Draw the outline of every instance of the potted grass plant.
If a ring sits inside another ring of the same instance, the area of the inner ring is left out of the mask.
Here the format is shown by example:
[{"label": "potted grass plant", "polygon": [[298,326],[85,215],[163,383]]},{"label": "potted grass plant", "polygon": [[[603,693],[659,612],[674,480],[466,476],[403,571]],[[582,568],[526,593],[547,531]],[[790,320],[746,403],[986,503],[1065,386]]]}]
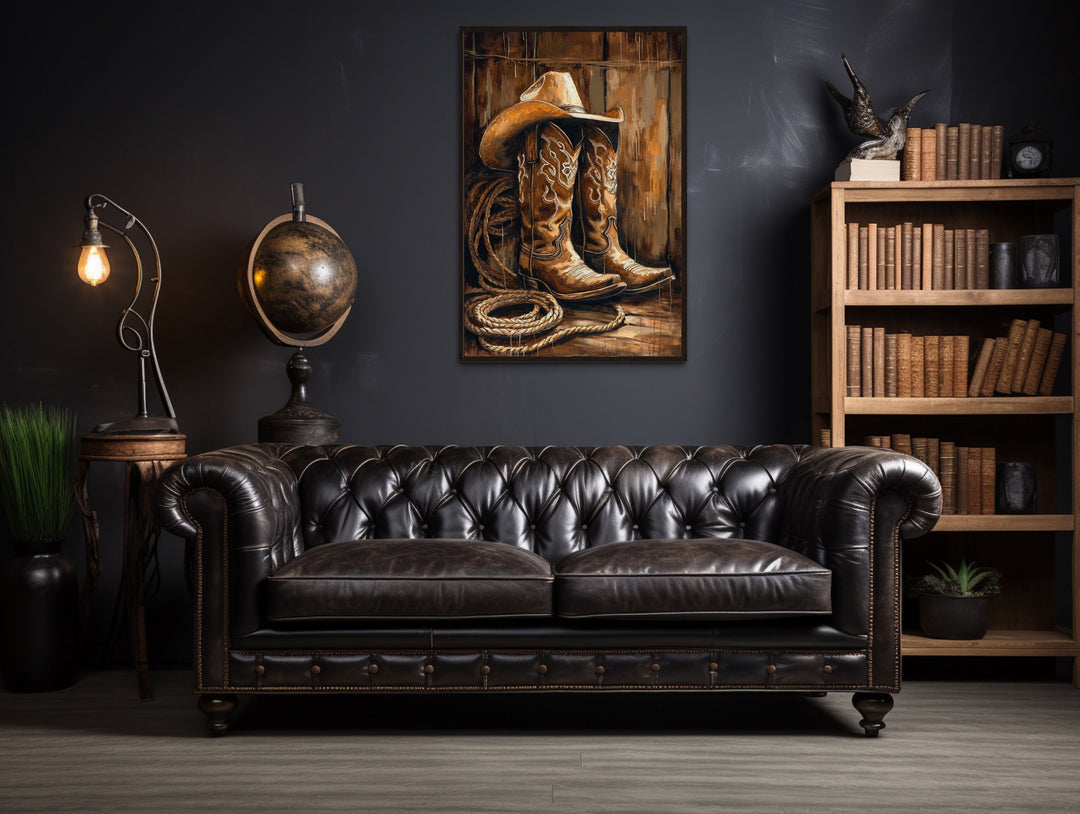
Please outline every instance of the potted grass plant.
[{"label": "potted grass plant", "polygon": [[6,564],[0,584],[0,624],[4,625],[1,652],[5,686],[12,691],[44,691],[68,686],[75,680],[78,651],[78,599],[74,566],[60,553],[74,512],[73,473],[75,418],[67,409],[41,405],[13,407],[0,406],[0,500],[16,555]]},{"label": "potted grass plant", "polygon": [[945,562],[940,565],[929,563],[933,571],[917,580],[912,587],[912,594],[918,595],[920,626],[927,637],[946,639],[980,639],[984,637],[989,626],[990,598],[1000,592],[1001,571],[968,562],[964,558],[957,569]]}]

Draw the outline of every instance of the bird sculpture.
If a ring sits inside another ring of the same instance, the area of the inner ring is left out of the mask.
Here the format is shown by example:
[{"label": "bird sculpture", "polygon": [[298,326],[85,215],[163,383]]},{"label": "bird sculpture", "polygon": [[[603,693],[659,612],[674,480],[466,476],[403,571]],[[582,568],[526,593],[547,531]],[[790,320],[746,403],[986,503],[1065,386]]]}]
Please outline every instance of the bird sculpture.
[{"label": "bird sculpture", "polygon": [[887,121],[883,121],[875,112],[869,92],[854,71],[848,59],[842,54],[842,60],[853,87],[852,97],[848,98],[826,80],[827,89],[842,107],[847,125],[852,132],[867,139],[848,154],[847,159],[896,159],[897,155],[905,146],[908,119],[914,106],[928,91],[923,91],[915,96],[905,105],[894,110]]}]

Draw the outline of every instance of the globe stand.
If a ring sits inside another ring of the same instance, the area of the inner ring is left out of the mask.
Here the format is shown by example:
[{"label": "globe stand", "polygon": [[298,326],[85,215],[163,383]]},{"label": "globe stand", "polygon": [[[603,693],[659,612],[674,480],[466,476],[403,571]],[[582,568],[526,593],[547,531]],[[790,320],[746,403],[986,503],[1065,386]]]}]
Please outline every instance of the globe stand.
[{"label": "globe stand", "polygon": [[318,446],[338,444],[340,437],[340,420],[320,410],[309,403],[306,384],[311,375],[312,367],[301,347],[286,364],[286,372],[291,384],[291,395],[286,405],[272,415],[261,418],[258,422],[258,441]]}]

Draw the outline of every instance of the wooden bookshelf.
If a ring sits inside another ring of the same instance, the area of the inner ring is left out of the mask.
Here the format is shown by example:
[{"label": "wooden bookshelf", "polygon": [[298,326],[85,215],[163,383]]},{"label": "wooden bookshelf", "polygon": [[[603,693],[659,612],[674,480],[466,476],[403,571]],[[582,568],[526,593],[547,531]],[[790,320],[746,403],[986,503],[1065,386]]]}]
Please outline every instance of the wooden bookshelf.
[{"label": "wooden bookshelf", "polygon": [[[1074,385],[1080,378],[1077,312],[1080,301],[1080,179],[1005,180],[834,183],[817,194],[812,203],[812,292],[811,296],[812,430],[815,444],[827,429],[833,446],[860,445],[868,439],[900,434],[953,440],[958,445],[995,448],[998,460],[1033,460],[1039,485],[1037,515],[943,514],[932,533],[904,545],[905,578],[922,574],[927,561],[968,559],[1003,570],[1003,593],[992,601],[991,632],[979,641],[934,640],[919,634],[916,615],[908,612],[902,652],[920,656],[1053,656],[1073,659],[1075,684],[1080,687],[1080,554],[1074,512],[1080,500],[1080,421]],[[871,326],[895,333],[971,337],[967,373],[969,380],[983,339],[1002,336],[1011,320],[1039,320],[1041,326],[1065,335],[1066,349],[1051,395],[911,396],[850,395],[848,391],[848,325]],[[909,288],[902,285],[899,241],[903,224],[943,224],[948,231],[981,229],[991,242],[1019,242],[1023,234],[1058,234],[1061,288],[999,290],[957,285],[926,290],[914,274]],[[890,284],[873,290],[850,284],[859,277],[849,258],[856,244],[848,223],[895,229]],[[1071,606],[1057,595],[1071,592]],[[1068,605],[1068,618],[1061,618],[1061,605]]]}]

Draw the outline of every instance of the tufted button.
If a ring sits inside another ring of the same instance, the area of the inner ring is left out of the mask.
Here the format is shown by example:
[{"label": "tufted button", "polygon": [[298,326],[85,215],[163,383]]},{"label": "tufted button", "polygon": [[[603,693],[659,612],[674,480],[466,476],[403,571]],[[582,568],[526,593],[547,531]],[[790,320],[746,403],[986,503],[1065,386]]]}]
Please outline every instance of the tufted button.
[{"label": "tufted button", "polygon": [[421,531],[427,532],[429,527],[427,523],[422,523],[420,527]]},{"label": "tufted button", "polygon": [[537,668],[537,672],[542,675],[546,674],[548,671],[548,667],[544,664],[540,664]]},{"label": "tufted button", "polygon": [[479,523],[481,524],[478,524],[477,529],[479,532],[483,532],[485,530],[485,526],[483,523]]},{"label": "tufted button", "polygon": [[435,672],[435,668],[433,664],[426,664],[423,669],[425,674],[430,675]]},{"label": "tufted button", "polygon": [[532,531],[535,531],[537,527],[535,523],[530,523],[528,528]]},{"label": "tufted button", "polygon": [[259,663],[255,668],[255,672],[257,676],[262,676],[265,674],[266,670],[265,666]]},{"label": "tufted button", "polygon": [[686,531],[690,531],[693,529],[692,528],[691,524],[686,524],[684,527]]},{"label": "tufted button", "polygon": [[603,665],[599,665],[595,667],[594,672],[599,676],[603,676],[605,672],[605,668]]},{"label": "tufted button", "polygon": [[661,665],[655,662],[650,665],[650,670],[654,672],[659,672],[661,669]]},{"label": "tufted button", "polygon": [[710,662],[709,665],[709,669],[711,672],[715,672],[718,670],[719,666],[717,662]]},{"label": "tufted button", "polygon": [[775,665],[771,664],[766,667],[766,672],[771,675],[775,673],[777,669]]},{"label": "tufted button", "polygon": [[379,673],[379,664],[369,664],[367,669],[369,673],[373,675]]},{"label": "tufted button", "polygon": [[833,668],[831,664],[825,664],[823,668],[824,673],[829,674],[833,673]]},{"label": "tufted button", "polygon": [[588,527],[588,523],[582,523],[581,526],[581,530],[583,531],[587,531]]},{"label": "tufted button", "polygon": [[314,676],[318,676],[321,672],[321,668],[317,663],[310,668],[310,673]]},{"label": "tufted button", "polygon": [[491,667],[488,665],[483,665],[480,669],[480,673],[485,676],[489,675],[491,672]]}]

